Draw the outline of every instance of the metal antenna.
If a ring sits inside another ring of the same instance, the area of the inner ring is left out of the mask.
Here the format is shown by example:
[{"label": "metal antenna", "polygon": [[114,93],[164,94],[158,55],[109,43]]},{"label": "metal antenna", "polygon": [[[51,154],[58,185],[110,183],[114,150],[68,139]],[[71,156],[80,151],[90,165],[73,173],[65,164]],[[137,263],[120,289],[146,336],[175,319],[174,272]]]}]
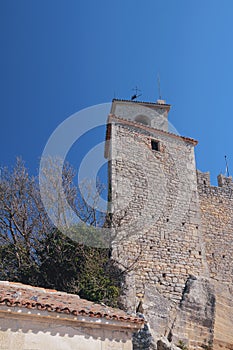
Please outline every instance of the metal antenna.
[{"label": "metal antenna", "polygon": [[227,177],[231,176],[229,174],[229,169],[228,164],[227,157],[225,154],[226,171],[225,173],[227,176]]},{"label": "metal antenna", "polygon": [[158,91],[159,99],[161,100],[162,99],[161,94],[161,89],[160,76],[158,72],[157,83],[158,81]]}]

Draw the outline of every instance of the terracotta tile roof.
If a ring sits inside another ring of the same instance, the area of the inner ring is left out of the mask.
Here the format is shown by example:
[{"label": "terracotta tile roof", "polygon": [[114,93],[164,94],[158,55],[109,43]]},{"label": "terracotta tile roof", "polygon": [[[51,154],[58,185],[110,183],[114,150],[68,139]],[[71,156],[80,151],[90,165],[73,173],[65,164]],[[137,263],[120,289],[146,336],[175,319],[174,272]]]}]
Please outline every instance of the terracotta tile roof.
[{"label": "terracotta tile roof", "polygon": [[128,102],[132,103],[143,104],[155,106],[158,106],[162,108],[164,107],[168,107],[172,106],[169,104],[165,104],[167,103],[160,104],[157,102],[151,102],[132,100],[134,101],[126,99],[119,99],[115,98],[111,101],[114,102],[114,101],[123,102]]},{"label": "terracotta tile roof", "polygon": [[35,309],[60,313],[70,314],[78,317],[78,315],[97,318],[104,318],[110,320],[116,320],[120,321],[140,324],[145,323],[143,319],[138,317],[129,315],[125,312],[119,309],[115,309],[102,304],[96,304],[81,298],[77,295],[43,288],[26,285],[19,283],[4,281],[0,281],[0,310],[2,305],[6,305],[10,307],[17,307],[31,309]]}]

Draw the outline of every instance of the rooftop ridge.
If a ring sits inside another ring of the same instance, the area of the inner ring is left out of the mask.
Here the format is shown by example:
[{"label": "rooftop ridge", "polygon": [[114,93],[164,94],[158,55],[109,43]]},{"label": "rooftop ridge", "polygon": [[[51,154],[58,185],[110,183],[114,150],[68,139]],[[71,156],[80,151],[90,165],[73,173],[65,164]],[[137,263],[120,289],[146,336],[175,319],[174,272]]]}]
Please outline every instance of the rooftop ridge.
[{"label": "rooftop ridge", "polygon": [[130,100],[124,99],[119,99],[116,98],[112,99],[112,102],[116,101],[123,102],[128,102],[140,104],[146,104],[155,106],[164,107],[164,106],[167,107],[171,107],[171,105],[170,104],[166,104],[166,103],[161,104],[157,102],[153,102],[141,101]]}]

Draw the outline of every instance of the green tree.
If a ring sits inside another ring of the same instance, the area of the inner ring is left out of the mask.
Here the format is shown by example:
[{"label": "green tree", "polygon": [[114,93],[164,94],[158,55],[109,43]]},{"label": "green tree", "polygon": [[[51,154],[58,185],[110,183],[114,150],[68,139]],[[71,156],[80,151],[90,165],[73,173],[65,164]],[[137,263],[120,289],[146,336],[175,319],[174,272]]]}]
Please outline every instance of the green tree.
[{"label": "green tree", "polygon": [[[96,210],[94,205],[89,207],[80,196],[79,191],[73,184],[75,173],[71,166],[65,165],[63,173],[63,183],[67,200],[74,210],[83,221],[69,228],[68,236],[60,232],[49,219],[42,203],[37,179],[29,175],[22,161],[18,159],[15,168],[11,170],[7,168],[2,169],[1,173],[0,184],[0,279],[20,282],[79,294],[83,298],[116,306],[124,275],[110,257],[111,248],[101,248],[101,236],[96,235],[94,227],[103,225],[104,221]],[[56,211],[56,215],[66,223],[65,213],[62,206],[52,204],[57,202],[57,181],[52,178],[53,191],[50,192],[50,199],[51,209]],[[51,168],[46,170],[51,178],[53,173]],[[95,194],[94,202],[99,201]],[[90,242],[95,243],[91,246],[87,246]],[[89,184],[85,183],[86,188],[89,189]],[[96,248],[98,241],[100,247]],[[84,222],[92,225],[87,226]]]}]

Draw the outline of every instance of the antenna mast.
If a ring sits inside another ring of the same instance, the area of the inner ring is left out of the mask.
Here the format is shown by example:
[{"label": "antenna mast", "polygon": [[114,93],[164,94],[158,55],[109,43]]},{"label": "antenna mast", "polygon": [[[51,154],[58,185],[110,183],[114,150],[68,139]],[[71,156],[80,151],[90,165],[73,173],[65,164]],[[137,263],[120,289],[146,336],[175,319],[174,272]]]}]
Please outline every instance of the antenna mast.
[{"label": "antenna mast", "polygon": [[161,93],[161,86],[160,79],[160,75],[158,74],[157,80],[158,86],[158,90],[159,100],[162,100]]},{"label": "antenna mast", "polygon": [[226,171],[225,173],[227,176],[227,177],[231,176],[229,174],[229,169],[228,164],[227,157],[225,154]]}]

